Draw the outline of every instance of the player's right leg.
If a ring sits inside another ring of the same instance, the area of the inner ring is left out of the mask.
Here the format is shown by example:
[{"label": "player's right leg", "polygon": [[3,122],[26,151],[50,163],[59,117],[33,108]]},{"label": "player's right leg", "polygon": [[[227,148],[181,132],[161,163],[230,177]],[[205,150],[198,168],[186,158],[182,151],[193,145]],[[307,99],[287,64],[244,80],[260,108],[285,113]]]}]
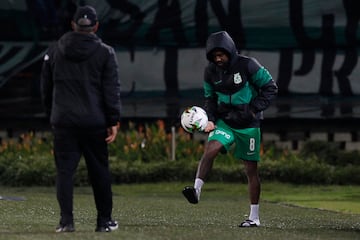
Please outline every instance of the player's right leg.
[{"label": "player's right leg", "polygon": [[109,232],[118,229],[118,223],[112,219],[112,211],[113,205],[111,183],[111,176],[109,168],[108,153],[108,146],[104,139],[108,136],[105,128],[91,131],[86,131],[83,136],[82,143],[81,141],[84,157],[86,162],[90,180],[93,190],[96,208],[97,210],[97,222],[95,231],[100,232]]},{"label": "player's right leg", "polygon": [[204,181],[212,168],[214,159],[223,147],[223,145],[218,141],[213,140],[213,141],[208,142],[205,148],[204,154],[199,162],[197,170],[195,182],[193,187],[191,186],[186,186],[183,190],[183,194],[188,201],[193,204],[197,204],[200,198],[201,190],[202,187],[204,183]]}]

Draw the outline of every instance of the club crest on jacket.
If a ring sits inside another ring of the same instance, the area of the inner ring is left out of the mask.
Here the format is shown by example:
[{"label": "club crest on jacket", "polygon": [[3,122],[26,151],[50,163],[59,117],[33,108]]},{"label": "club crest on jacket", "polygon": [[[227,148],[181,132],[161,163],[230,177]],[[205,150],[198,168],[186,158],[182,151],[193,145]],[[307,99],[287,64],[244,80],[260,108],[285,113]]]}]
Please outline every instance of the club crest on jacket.
[{"label": "club crest on jacket", "polygon": [[240,73],[239,72],[235,74],[234,75],[234,82],[235,84],[239,84],[243,81],[242,80]]}]

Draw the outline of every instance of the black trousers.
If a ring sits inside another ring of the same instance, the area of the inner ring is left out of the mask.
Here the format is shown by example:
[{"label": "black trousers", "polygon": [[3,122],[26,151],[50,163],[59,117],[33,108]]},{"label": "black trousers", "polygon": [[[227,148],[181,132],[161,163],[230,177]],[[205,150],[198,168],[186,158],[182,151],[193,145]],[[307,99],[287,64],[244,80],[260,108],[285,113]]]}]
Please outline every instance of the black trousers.
[{"label": "black trousers", "polygon": [[105,141],[107,134],[106,128],[102,129],[58,128],[54,126],[53,130],[54,136],[54,151],[57,174],[56,182],[57,198],[60,207],[62,224],[73,223],[73,198],[74,176],[82,155],[84,156],[88,172],[88,176],[93,190],[97,214],[97,224],[101,226],[107,221],[111,220],[111,216],[113,204],[112,200],[111,179],[109,168],[108,153],[108,147]]}]

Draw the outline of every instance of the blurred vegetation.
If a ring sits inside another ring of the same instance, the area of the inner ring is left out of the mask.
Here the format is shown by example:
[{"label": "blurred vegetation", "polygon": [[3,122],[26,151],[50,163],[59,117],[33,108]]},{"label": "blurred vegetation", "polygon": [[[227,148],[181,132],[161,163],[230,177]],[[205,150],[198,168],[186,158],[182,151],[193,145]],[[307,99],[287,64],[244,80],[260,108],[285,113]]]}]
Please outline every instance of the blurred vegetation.
[{"label": "blurred vegetation", "polygon": [[[181,127],[175,130],[175,160],[172,160],[172,132],[166,130],[164,122],[160,120],[155,123],[143,124],[130,123],[126,128],[120,131],[115,142],[109,145],[110,165],[114,183],[129,183],[171,181],[193,181],[198,162],[204,150],[204,140],[200,140],[187,133]],[[261,154],[262,159],[259,165],[262,181],[277,181],[300,184],[360,184],[360,155],[358,151],[345,151],[335,144],[330,142],[313,141],[306,142],[300,151],[296,152],[285,149],[279,149],[272,143],[263,143]],[[19,186],[47,186],[54,185],[56,174],[53,157],[52,133],[39,133],[29,132],[21,135],[19,139],[2,140],[0,147],[0,185]],[[208,181],[222,181],[231,182],[246,181],[242,162],[235,159],[230,153],[218,155]],[[86,165],[81,160],[75,178],[76,185],[88,185]]]}]

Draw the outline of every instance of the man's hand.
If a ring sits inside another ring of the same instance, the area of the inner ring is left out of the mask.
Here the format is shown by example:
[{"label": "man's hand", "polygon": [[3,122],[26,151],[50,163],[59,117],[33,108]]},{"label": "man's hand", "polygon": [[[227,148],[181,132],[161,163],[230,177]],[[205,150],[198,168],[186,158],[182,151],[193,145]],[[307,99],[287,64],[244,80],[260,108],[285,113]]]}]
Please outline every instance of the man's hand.
[{"label": "man's hand", "polygon": [[113,142],[114,141],[115,141],[117,134],[118,130],[118,126],[116,125],[114,126],[108,127],[107,132],[108,132],[108,136],[105,140],[108,144]]},{"label": "man's hand", "polygon": [[204,130],[204,132],[209,132],[215,129],[215,125],[214,122],[210,121],[208,121],[208,123]]}]

